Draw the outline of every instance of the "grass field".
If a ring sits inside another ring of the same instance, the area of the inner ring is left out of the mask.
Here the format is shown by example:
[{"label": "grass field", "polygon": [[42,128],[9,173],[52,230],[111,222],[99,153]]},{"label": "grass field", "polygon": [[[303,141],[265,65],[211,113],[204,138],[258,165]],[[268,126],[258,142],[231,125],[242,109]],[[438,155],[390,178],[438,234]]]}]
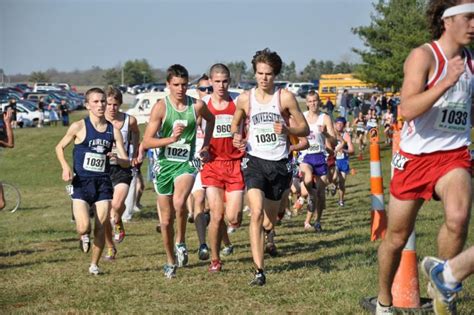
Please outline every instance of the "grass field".
[{"label": "grass field", "polygon": [[[347,201],[345,208],[338,208],[335,197],[329,197],[323,220],[324,233],[318,234],[303,231],[303,215],[284,222],[278,227],[276,241],[281,255],[275,258],[266,257],[267,285],[260,288],[250,287],[252,263],[248,238],[248,216],[244,217],[243,227],[230,236],[236,248],[234,255],[224,258],[224,271],[219,274],[209,274],[207,270],[208,262],[200,262],[197,257],[197,238],[194,226],[188,224],[187,243],[191,253],[189,266],[178,270],[177,279],[166,280],[161,272],[165,257],[160,234],[156,233],[155,194],[148,182],[143,201],[145,208],[131,223],[126,224],[127,237],[118,247],[118,256],[115,262],[101,261],[102,276],[90,276],[87,271],[91,256],[80,252],[74,224],[70,222],[70,202],[61,179],[61,170],[54,153],[54,147],[66,130],[62,127],[15,130],[16,149],[0,151],[0,179],[16,184],[22,192],[23,206],[15,214],[0,212],[0,313],[190,313],[237,314],[260,313],[343,314],[366,314],[359,304],[361,298],[377,295],[377,269],[376,248],[380,242],[370,242],[370,214],[369,161],[366,153],[364,160],[350,162],[358,172],[348,179]],[[439,203],[431,202],[422,207],[416,226],[418,258],[436,254],[436,234],[444,216]],[[459,305],[460,314],[472,314],[474,310],[474,278],[465,282]],[[389,149],[381,143],[386,197],[389,180]],[[426,281],[420,276],[421,296],[426,297]],[[79,119],[85,112],[73,114],[73,119]],[[471,233],[468,240],[469,245],[474,244],[474,238]]]}]

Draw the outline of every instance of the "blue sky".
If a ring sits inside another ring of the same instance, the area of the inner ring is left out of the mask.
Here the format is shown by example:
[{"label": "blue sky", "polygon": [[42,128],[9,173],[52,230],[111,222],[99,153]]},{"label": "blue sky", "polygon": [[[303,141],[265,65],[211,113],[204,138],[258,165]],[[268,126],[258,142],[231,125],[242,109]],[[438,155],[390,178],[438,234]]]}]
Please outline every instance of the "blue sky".
[{"label": "blue sky", "polygon": [[182,63],[193,74],[205,72],[215,62],[245,61],[248,65],[255,51],[268,47],[278,52],[285,63],[295,61],[297,69],[301,70],[311,59],[355,62],[359,60],[357,55],[351,53],[351,47],[363,47],[360,39],[350,31],[351,27],[370,25],[370,14],[373,10],[372,0],[273,0],[195,0],[156,1],[146,0],[0,0],[0,67],[8,74],[29,73],[33,71],[42,71],[52,68],[62,71],[82,70],[97,66],[104,68],[114,67],[128,60],[146,58],[153,67],[164,69],[174,63]]}]

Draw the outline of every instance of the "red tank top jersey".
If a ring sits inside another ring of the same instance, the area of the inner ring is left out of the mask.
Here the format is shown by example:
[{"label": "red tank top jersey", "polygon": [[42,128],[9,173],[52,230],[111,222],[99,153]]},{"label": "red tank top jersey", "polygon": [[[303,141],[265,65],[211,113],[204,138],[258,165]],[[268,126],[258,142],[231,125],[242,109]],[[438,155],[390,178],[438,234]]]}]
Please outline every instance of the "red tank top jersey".
[{"label": "red tank top jersey", "polygon": [[212,100],[210,96],[206,103],[210,112],[215,116],[215,124],[212,136],[210,142],[209,153],[210,151],[211,160],[236,160],[240,159],[244,156],[245,152],[241,151],[234,147],[232,142],[233,140],[232,135],[230,130],[232,119],[236,109],[234,101],[230,99],[227,107],[222,110],[217,110],[212,104]]}]

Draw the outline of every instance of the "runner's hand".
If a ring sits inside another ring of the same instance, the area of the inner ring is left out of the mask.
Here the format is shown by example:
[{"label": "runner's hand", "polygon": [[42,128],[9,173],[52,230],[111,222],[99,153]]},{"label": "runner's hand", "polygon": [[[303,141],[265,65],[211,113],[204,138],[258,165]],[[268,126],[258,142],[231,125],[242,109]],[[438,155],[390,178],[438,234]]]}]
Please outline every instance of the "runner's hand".
[{"label": "runner's hand", "polygon": [[279,135],[282,134],[288,134],[289,132],[289,131],[285,124],[284,124],[280,122],[274,122],[273,128],[274,126],[274,132]]},{"label": "runner's hand", "polygon": [[246,146],[246,140],[243,139],[241,134],[235,133],[233,135],[233,146],[237,148],[241,151],[244,151]]},{"label": "runner's hand", "polygon": [[175,142],[178,141],[184,131],[185,127],[184,125],[180,124],[176,124],[173,128],[172,138],[173,138]]},{"label": "runner's hand", "polygon": [[70,169],[71,168],[66,168],[68,169],[63,169],[62,173],[62,177],[63,181],[68,182],[70,182],[72,179],[72,173]]},{"label": "runner's hand", "polygon": [[205,163],[209,162],[210,158],[210,155],[208,151],[208,147],[204,147],[200,150],[199,155],[199,156],[202,162]]},{"label": "runner's hand", "polygon": [[464,61],[460,56],[456,56],[449,60],[448,59],[447,73],[444,79],[449,85],[450,86],[452,86],[456,84],[462,74],[465,70]]}]

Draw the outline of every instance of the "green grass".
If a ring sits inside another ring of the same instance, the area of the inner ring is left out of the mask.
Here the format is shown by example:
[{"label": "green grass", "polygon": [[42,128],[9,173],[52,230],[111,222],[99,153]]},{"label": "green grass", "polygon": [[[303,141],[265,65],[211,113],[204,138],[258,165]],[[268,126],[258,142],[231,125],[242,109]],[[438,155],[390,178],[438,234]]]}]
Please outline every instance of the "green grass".
[{"label": "green grass", "polygon": [[[0,313],[226,313],[230,314],[253,313],[350,314],[367,313],[358,305],[361,298],[377,295],[377,269],[376,248],[380,242],[370,242],[370,215],[369,160],[351,162],[358,174],[349,177],[346,207],[338,209],[335,198],[329,197],[323,220],[324,234],[303,232],[303,215],[293,218],[277,228],[277,243],[281,256],[272,259],[266,256],[267,286],[260,288],[249,287],[252,263],[248,238],[248,218],[245,214],[243,227],[230,236],[236,247],[234,256],[224,257],[224,271],[219,274],[207,274],[207,263],[197,260],[197,238],[194,226],[188,224],[187,241],[190,252],[190,266],[178,270],[177,279],[165,280],[161,269],[165,259],[161,236],[155,232],[156,218],[155,204],[156,196],[148,182],[143,201],[146,207],[132,223],[126,224],[127,236],[124,242],[118,245],[118,259],[112,263],[101,261],[101,267],[105,274],[98,277],[89,276],[87,270],[91,255],[80,253],[74,225],[70,221],[70,203],[61,178],[61,172],[53,148],[67,130],[62,127],[16,130],[16,149],[0,151],[0,179],[17,184],[23,194],[23,207],[14,214],[4,212],[0,213]],[[431,201],[422,208],[417,223],[417,253],[419,258],[436,253],[436,233],[443,219],[441,204]],[[470,314],[474,308],[474,280],[470,279],[465,282],[459,309],[461,314]],[[386,197],[389,181],[389,150],[381,144]],[[426,297],[426,281],[420,276],[421,296]],[[468,244],[474,244],[474,238],[470,234]],[[78,119],[83,113],[73,114],[73,119]]]}]

